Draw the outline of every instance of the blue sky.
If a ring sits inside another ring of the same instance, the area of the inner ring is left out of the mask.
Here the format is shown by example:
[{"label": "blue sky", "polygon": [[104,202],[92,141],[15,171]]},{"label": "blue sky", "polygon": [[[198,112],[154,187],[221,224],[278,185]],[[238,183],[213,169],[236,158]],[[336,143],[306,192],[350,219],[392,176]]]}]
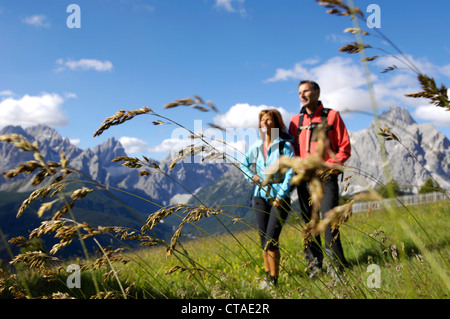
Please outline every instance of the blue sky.
[{"label": "blue sky", "polygon": [[[342,31],[353,25],[349,18],[330,15],[313,0],[70,0],[0,0],[0,70],[0,128],[9,125],[29,126],[38,123],[48,124],[81,148],[92,148],[113,136],[122,142],[130,155],[144,155],[157,159],[163,159],[170,150],[180,149],[178,132],[173,125],[154,126],[151,122],[158,119],[150,116],[138,117],[127,123],[111,128],[98,138],[92,135],[105,119],[121,109],[130,110],[147,106],[193,130],[201,129],[211,123],[230,128],[255,128],[258,110],[269,107],[280,108],[286,122],[300,109],[297,91],[298,80],[315,79],[322,88],[321,99],[327,106],[340,110],[350,131],[357,131],[368,127],[373,118],[360,112],[372,112],[360,56],[337,52],[340,47],[355,40],[354,35]],[[446,0],[418,1],[354,0],[368,17],[372,12],[364,12],[371,3],[380,7],[380,31],[386,35],[425,73],[448,86],[450,81],[450,27],[447,21],[450,5]],[[405,93],[419,92],[416,76],[411,70],[402,70],[381,74],[381,70],[393,64],[401,65],[395,58],[386,56],[369,63],[376,94],[379,113],[391,106],[406,106],[418,123],[432,123],[450,137],[450,114],[426,102],[404,97]],[[164,105],[177,99],[196,95],[214,103],[221,114],[185,108],[162,109]],[[73,11],[66,12],[71,3],[80,7],[80,28],[69,28],[66,22]],[[387,43],[374,36],[369,36],[364,39],[373,46],[398,54]],[[367,56],[384,54],[379,50],[370,49]],[[244,144],[234,136],[234,146],[241,149]],[[362,27],[374,34],[364,23],[360,21]]]}]

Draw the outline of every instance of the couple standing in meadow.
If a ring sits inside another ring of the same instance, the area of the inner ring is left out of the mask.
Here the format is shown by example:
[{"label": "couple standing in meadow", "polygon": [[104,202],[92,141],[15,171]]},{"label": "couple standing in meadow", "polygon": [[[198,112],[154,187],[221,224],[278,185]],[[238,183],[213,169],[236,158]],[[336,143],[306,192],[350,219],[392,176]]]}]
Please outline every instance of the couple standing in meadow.
[{"label": "couple standing in meadow", "polygon": [[[276,286],[278,281],[280,254],[278,242],[282,228],[290,210],[290,196],[291,188],[290,181],[294,175],[292,167],[285,173],[282,180],[262,187],[260,183],[264,180],[266,168],[275,163],[283,155],[290,157],[298,156],[304,159],[316,152],[317,141],[313,133],[315,128],[324,120],[328,122],[327,137],[334,156],[325,155],[324,159],[328,164],[342,165],[350,156],[351,147],[349,137],[344,122],[337,111],[325,108],[319,99],[320,93],[320,88],[318,84],[312,81],[302,81],[298,86],[299,97],[302,104],[299,114],[292,117],[289,128],[284,125],[281,114],[275,109],[264,110],[259,113],[259,121],[260,139],[253,144],[245,155],[241,163],[241,169],[248,180],[256,184],[253,194],[252,204],[255,210],[263,256],[266,279],[270,284]],[[325,232],[325,251],[330,260],[334,262],[334,269],[343,270],[347,263],[344,256],[338,229],[332,230],[329,225]],[[323,196],[321,207],[321,219],[331,209],[338,205],[339,198],[338,175],[333,173],[324,179]],[[311,278],[322,272],[323,254],[320,235],[317,235],[305,249],[306,256],[308,263],[308,271]],[[297,187],[301,216],[306,223],[310,221],[312,212],[308,182],[302,181]],[[255,164],[255,171],[250,170],[251,164]]]}]

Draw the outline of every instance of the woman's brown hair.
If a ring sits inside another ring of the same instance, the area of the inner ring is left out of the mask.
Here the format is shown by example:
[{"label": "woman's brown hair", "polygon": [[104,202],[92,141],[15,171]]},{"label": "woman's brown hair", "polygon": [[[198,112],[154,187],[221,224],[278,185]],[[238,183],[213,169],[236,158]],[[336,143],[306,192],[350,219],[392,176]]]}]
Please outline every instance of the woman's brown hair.
[{"label": "woman's brown hair", "polygon": [[259,122],[258,126],[260,129],[260,123],[263,116],[267,114],[272,117],[275,123],[275,128],[279,128],[279,137],[283,139],[291,139],[291,136],[287,133],[287,129],[283,121],[281,113],[276,109],[268,109],[260,111],[259,116]]}]

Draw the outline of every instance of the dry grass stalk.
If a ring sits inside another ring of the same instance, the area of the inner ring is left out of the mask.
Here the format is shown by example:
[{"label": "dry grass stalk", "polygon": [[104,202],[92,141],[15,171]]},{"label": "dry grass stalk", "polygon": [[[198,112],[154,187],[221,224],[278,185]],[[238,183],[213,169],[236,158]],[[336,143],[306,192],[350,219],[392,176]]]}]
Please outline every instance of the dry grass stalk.
[{"label": "dry grass stalk", "polygon": [[183,210],[186,215],[182,220],[172,237],[169,245],[166,249],[167,256],[170,256],[172,252],[175,248],[178,241],[181,235],[182,229],[185,223],[193,223],[203,218],[207,218],[212,215],[216,215],[221,213],[224,211],[220,209],[209,208],[203,205],[197,206],[192,206],[184,204],[179,204],[168,208],[163,208],[156,212],[152,214],[148,217],[145,225],[141,228],[141,232],[144,233],[148,230],[152,229],[162,220],[174,213],[177,213]]},{"label": "dry grass stalk", "polygon": [[[99,226],[95,228],[86,223],[78,223],[70,219],[64,218],[60,218],[41,222],[41,225],[30,232],[29,239],[38,238],[46,234],[55,233],[54,237],[60,239],[60,242],[54,245],[50,251],[51,254],[55,254],[60,249],[69,245],[76,238],[81,235],[82,240],[104,234],[109,234],[121,240],[132,240],[139,241],[142,246],[154,246],[159,244],[163,241],[151,237],[136,233],[136,231],[123,227],[111,226],[107,227]],[[19,245],[24,245],[24,238],[18,237],[13,242]]]},{"label": "dry grass stalk", "polygon": [[373,191],[368,193],[361,193],[354,196],[348,200],[345,204],[335,207],[329,211],[325,214],[325,218],[319,221],[312,230],[313,235],[315,236],[320,233],[323,233],[328,226],[331,226],[333,230],[339,227],[343,223],[347,221],[352,215],[352,207],[355,202],[359,200],[371,200],[380,201],[383,199],[377,192]]},{"label": "dry grass stalk", "polygon": [[380,73],[386,73],[397,69],[399,68],[395,65],[388,67],[381,71]]},{"label": "dry grass stalk", "polygon": [[379,128],[379,132],[376,134],[385,138],[385,140],[390,141],[388,140],[393,140],[400,141],[398,137],[392,132],[390,130],[386,125],[384,128],[384,129]]},{"label": "dry grass stalk", "polygon": [[144,114],[153,113],[153,110],[147,107],[143,107],[143,108],[136,110],[127,111],[123,110],[120,110],[114,115],[105,119],[102,125],[97,130],[94,134],[94,137],[99,136],[106,130],[113,126],[119,125],[125,122],[134,118],[135,116]]},{"label": "dry grass stalk", "polygon": [[361,33],[363,35],[369,35],[369,33],[367,31],[363,30],[360,28],[350,27],[352,28],[348,28],[344,29],[344,33],[349,33],[354,34]]},{"label": "dry grass stalk", "polygon": [[190,278],[198,272],[204,271],[203,270],[203,269],[195,267],[191,267],[187,268],[183,266],[177,265],[173,267],[165,272],[165,275],[168,275],[173,273],[177,271],[183,272],[186,271],[190,271],[190,274],[188,275],[188,279]]},{"label": "dry grass stalk", "polygon": [[67,162],[65,155],[61,152],[61,160],[63,164],[52,161],[48,163],[45,162],[41,154],[40,154],[37,141],[31,143],[21,135],[17,134],[12,134],[10,135],[0,135],[0,141],[1,141],[13,144],[22,151],[27,152],[33,152],[35,160],[30,160],[16,168],[4,173],[3,174],[5,178],[13,178],[20,174],[30,174],[37,170],[39,170],[33,180],[33,185],[36,186],[40,184],[46,177],[53,176],[61,167],[65,177],[71,171],[66,168]]},{"label": "dry grass stalk", "polygon": [[57,258],[44,253],[40,251],[32,251],[17,255],[10,263],[10,264],[14,265],[20,263],[28,264],[30,269],[35,270],[42,273],[48,273],[48,269],[54,267],[55,265],[60,263],[60,260]]},{"label": "dry grass stalk", "polygon": [[135,157],[121,156],[118,157],[112,160],[112,162],[117,162],[121,161],[125,162],[121,165],[126,167],[138,169],[143,167],[144,166],[148,167],[149,169],[150,170],[145,170],[139,171],[139,176],[146,176],[150,175],[153,171],[161,171],[160,167],[154,162],[151,162],[147,157],[143,156],[145,163],[141,160]]},{"label": "dry grass stalk", "polygon": [[340,16],[350,16],[354,13],[363,18],[363,14],[360,8],[355,8],[353,9],[346,5],[344,1],[340,0],[316,0],[319,4],[327,8],[328,8],[327,13]]},{"label": "dry grass stalk", "polygon": [[179,224],[178,228],[172,237],[169,247],[166,248],[166,252],[168,256],[172,254],[171,253],[175,248],[177,242],[181,235],[182,229],[185,223],[193,223],[203,218],[207,218],[211,216],[211,215],[215,215],[219,214],[224,211],[220,209],[215,209],[206,207],[206,206],[201,205],[199,206],[185,207],[185,211],[186,215],[183,219],[181,223]]},{"label": "dry grass stalk", "polygon": [[422,87],[423,91],[417,93],[409,94],[405,94],[405,96],[415,98],[425,98],[430,100],[429,103],[441,107],[445,108],[450,112],[450,102],[448,96],[448,90],[442,83],[439,89],[436,84],[434,79],[423,74],[418,74],[418,80]]},{"label": "dry grass stalk", "polygon": [[[65,186],[61,183],[71,172],[67,165],[68,160],[63,152],[60,152],[61,163],[51,161],[46,163],[39,151],[37,142],[31,143],[22,136],[17,134],[1,135],[0,140],[8,143],[12,143],[17,147],[23,151],[29,151],[33,152],[35,159],[20,165],[16,168],[4,173],[5,178],[13,178],[21,174],[30,174],[37,171],[36,175],[34,176],[32,185],[37,186],[43,183],[46,178],[54,177],[48,186],[41,187],[32,192],[28,198],[24,200],[17,213],[17,217],[20,217],[28,206],[39,197],[43,200],[53,191],[49,197],[52,197],[59,193]],[[50,202],[43,203],[38,211],[38,216],[41,217],[47,211],[51,209],[58,200],[54,200]],[[72,195],[74,200],[84,196],[87,189],[83,189]],[[73,206],[74,203],[65,204],[62,210],[59,211],[59,216],[61,216],[69,209]],[[59,176],[55,176],[58,172],[62,172]]]},{"label": "dry grass stalk", "polygon": [[172,108],[180,106],[190,106],[201,111],[206,112],[210,110],[217,112],[217,110],[214,104],[210,101],[208,101],[205,103],[203,99],[197,95],[194,95],[194,98],[189,98],[191,97],[179,99],[173,102],[171,102],[165,105],[164,108]]},{"label": "dry grass stalk", "polygon": [[14,133],[10,135],[0,135],[0,141],[3,141],[11,144],[12,143],[18,148],[22,150],[23,151],[28,151],[35,152],[39,153],[38,144],[36,141],[32,143],[31,143],[27,140],[21,135]]},{"label": "dry grass stalk", "polygon": [[105,227],[100,225],[97,230],[101,233],[108,233],[121,240],[128,240],[139,241],[141,246],[155,246],[164,242],[160,239],[156,239],[146,235],[140,234],[135,231],[128,228],[115,226],[109,226]]},{"label": "dry grass stalk", "polygon": [[[164,119],[165,117],[161,116],[153,111],[151,108],[145,107],[140,108],[142,109],[127,111],[123,110],[119,110],[117,113],[110,117],[106,118],[102,124],[97,130],[94,134],[94,137],[99,136],[108,129],[112,126],[119,125],[134,118],[135,116],[145,114],[150,114]],[[217,112],[215,105],[210,101],[205,102],[198,96],[194,94],[194,98],[183,98],[169,103],[164,106],[165,109],[181,106],[190,106],[201,111],[205,112],[211,110]],[[158,125],[167,124],[160,120],[153,121],[153,125]],[[176,124],[175,122],[171,121],[171,122]]]},{"label": "dry grass stalk", "polygon": [[[347,44],[345,45],[338,50],[340,52],[344,52],[350,54],[354,54],[358,53],[364,49],[369,48],[371,48],[372,47],[368,44],[362,44],[357,42],[353,42],[349,44]],[[376,59],[372,57],[369,61],[372,60]]]},{"label": "dry grass stalk", "polygon": [[[202,154],[202,160],[206,160],[223,159],[226,157],[226,154],[222,152],[218,152],[215,148],[209,145],[199,145],[191,144],[178,152],[178,156],[172,161],[168,169],[171,170],[175,167],[175,165],[186,158],[191,157],[197,156]],[[189,138],[199,138],[203,139],[205,137],[202,135],[193,135]]]},{"label": "dry grass stalk", "polygon": [[53,201],[41,204],[41,205],[37,213],[38,217],[42,217],[44,213],[45,212],[51,209],[53,205],[54,204],[61,199],[55,199]]},{"label": "dry grass stalk", "polygon": [[[34,157],[36,161],[29,161],[28,165],[24,165],[24,166],[10,172],[10,174],[6,173],[4,177],[10,178],[16,176],[19,172],[28,174],[32,172],[31,169],[41,168],[42,170],[39,174],[46,176],[45,172],[49,175],[53,175],[52,171],[45,162],[42,156],[39,151],[38,141],[31,143],[25,138],[19,134],[14,133],[9,135],[0,135],[0,141],[7,142],[5,143],[13,144],[23,152],[33,152]],[[39,180],[35,180],[32,184],[36,185],[40,183]],[[38,163],[40,165],[35,165]]]},{"label": "dry grass stalk", "polygon": [[[149,108],[145,107],[139,110],[129,111],[121,110],[114,115],[105,119],[100,128],[94,133],[94,137],[102,134],[106,130],[115,125],[119,125],[133,118],[134,116],[142,114],[150,114],[167,120],[171,123],[166,123],[161,120],[153,121],[153,125],[174,124],[191,132],[193,134],[189,137],[190,139],[199,138],[208,145],[197,146],[191,145],[180,151],[178,156],[173,160],[168,170],[172,170],[176,164],[185,158],[203,153],[203,157],[202,160],[225,159],[226,157],[225,153],[221,152],[216,152],[214,147],[211,147],[205,140],[205,136],[193,133],[182,125],[154,112]],[[165,105],[164,108],[168,109],[180,106],[190,106],[201,111],[206,112],[210,110],[217,112],[219,111],[211,101],[204,102],[202,98],[195,94],[193,98],[189,97],[176,100]],[[117,158],[116,161],[122,160],[126,162],[122,165],[134,168],[139,168],[143,165],[136,158],[121,157],[123,158]],[[147,176],[152,173],[149,171],[140,171],[139,176]],[[224,130],[223,128],[209,123],[209,126],[217,129]]]},{"label": "dry grass stalk", "polygon": [[18,275],[16,274],[10,274],[6,271],[1,268],[0,269],[0,295],[1,295],[5,292],[9,293],[16,299],[24,299],[28,298],[22,287],[18,284]]},{"label": "dry grass stalk", "polygon": [[71,297],[68,293],[57,292],[52,294],[51,299],[75,299],[75,297]]},{"label": "dry grass stalk", "polygon": [[113,250],[109,247],[103,247],[103,249],[98,251],[102,253],[102,256],[96,259],[93,263],[93,269],[96,270],[115,262],[121,262],[122,264],[126,264],[131,260],[127,258],[121,253],[124,249],[125,248],[120,248]]}]

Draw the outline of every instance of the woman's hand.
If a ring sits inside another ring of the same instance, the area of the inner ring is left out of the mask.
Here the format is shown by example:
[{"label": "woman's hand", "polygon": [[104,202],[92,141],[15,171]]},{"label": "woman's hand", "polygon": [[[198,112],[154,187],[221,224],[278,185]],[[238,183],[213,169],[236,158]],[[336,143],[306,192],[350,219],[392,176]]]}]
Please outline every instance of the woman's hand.
[{"label": "woman's hand", "polygon": [[260,182],[261,179],[260,178],[256,173],[253,177],[253,181],[256,183]]},{"label": "woman's hand", "polygon": [[282,201],[283,200],[277,197],[273,202],[273,207],[277,208],[281,207]]}]

